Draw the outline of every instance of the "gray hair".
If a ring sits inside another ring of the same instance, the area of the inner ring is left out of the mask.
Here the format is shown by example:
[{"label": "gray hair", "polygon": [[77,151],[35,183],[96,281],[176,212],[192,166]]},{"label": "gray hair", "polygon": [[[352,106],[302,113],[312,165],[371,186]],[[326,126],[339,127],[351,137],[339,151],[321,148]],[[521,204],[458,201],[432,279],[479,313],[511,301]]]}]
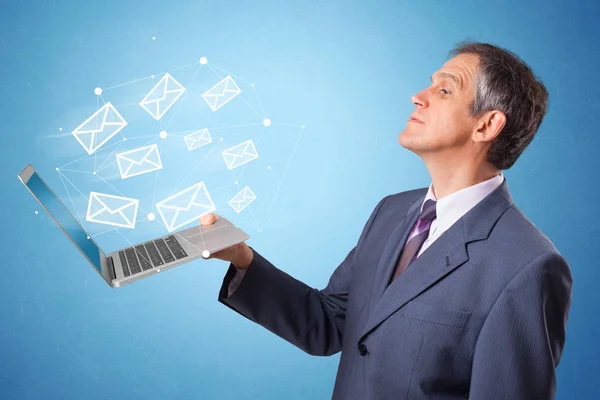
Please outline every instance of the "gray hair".
[{"label": "gray hair", "polygon": [[488,161],[500,170],[505,170],[511,167],[533,139],[548,109],[548,92],[545,86],[533,73],[530,67],[514,53],[501,47],[486,43],[467,41],[462,41],[448,53],[450,58],[461,54],[476,54],[479,58],[479,70],[476,78],[474,98],[470,108],[470,116],[477,118],[490,111],[497,110],[504,112],[506,116],[506,124],[500,133],[492,142],[488,154]]}]

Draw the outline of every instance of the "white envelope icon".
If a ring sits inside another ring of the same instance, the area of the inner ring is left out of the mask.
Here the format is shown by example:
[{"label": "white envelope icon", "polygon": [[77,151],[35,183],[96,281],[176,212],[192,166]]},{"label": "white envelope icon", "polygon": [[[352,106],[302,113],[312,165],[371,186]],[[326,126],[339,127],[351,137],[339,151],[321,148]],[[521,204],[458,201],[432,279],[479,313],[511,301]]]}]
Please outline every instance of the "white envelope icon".
[{"label": "white envelope icon", "polygon": [[206,128],[199,131],[192,133],[188,135],[184,136],[185,142],[187,147],[190,151],[198,148],[208,144],[212,142],[212,138],[208,130]]},{"label": "white envelope icon", "polygon": [[139,104],[151,115],[157,120],[160,120],[164,115],[184,93],[186,89],[167,72],[163,77],[153,88]]},{"label": "white envelope icon", "polygon": [[143,147],[117,154],[116,157],[121,177],[124,179],[143,174],[149,172],[158,170],[163,168],[157,144]]},{"label": "white envelope icon", "polygon": [[230,75],[225,78],[209,89],[202,95],[205,100],[211,109],[215,111],[241,93],[241,90]]},{"label": "white envelope icon", "polygon": [[99,109],[85,121],[71,132],[77,140],[90,155],[93,153],[125,127],[128,124],[109,101],[104,106]]},{"label": "white envelope icon", "polygon": [[225,150],[222,154],[229,170],[231,170],[258,158],[259,156],[253,143],[251,139],[235,146]]},{"label": "white envelope icon", "polygon": [[139,200],[94,192],[91,192],[90,195],[86,217],[87,221],[92,222],[120,227],[129,228],[133,229],[135,226],[136,218],[139,205]]},{"label": "white envelope icon", "polygon": [[191,222],[197,221],[200,217],[215,210],[215,206],[203,182],[198,183],[183,190],[168,198],[156,203],[156,207],[168,231],[172,232]]},{"label": "white envelope icon", "polygon": [[236,212],[239,213],[245,208],[252,202],[256,199],[256,195],[251,191],[251,189],[247,186],[243,189],[230,200],[229,203]]}]

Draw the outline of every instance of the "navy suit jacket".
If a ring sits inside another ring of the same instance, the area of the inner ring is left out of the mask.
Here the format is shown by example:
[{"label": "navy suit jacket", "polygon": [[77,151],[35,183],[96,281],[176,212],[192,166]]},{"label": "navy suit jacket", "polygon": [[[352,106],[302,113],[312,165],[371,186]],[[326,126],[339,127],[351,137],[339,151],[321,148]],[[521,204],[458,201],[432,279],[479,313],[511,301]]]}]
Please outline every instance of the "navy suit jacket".
[{"label": "navy suit jacket", "polygon": [[218,297],[220,302],[312,355],[328,356],[342,351],[333,393],[333,399],[507,399],[514,400],[553,399],[556,391],[556,372],[565,342],[567,320],[571,304],[572,278],[569,266],[553,244],[514,204],[506,180],[470,210],[438,238],[395,280],[389,284],[403,245],[418,215],[427,187],[388,196],[381,200],[371,215],[356,245],[333,273],[326,287],[321,290],[310,287],[278,269],[253,249],[254,258],[240,284],[231,296],[227,298],[227,288],[236,270],[230,264]]}]

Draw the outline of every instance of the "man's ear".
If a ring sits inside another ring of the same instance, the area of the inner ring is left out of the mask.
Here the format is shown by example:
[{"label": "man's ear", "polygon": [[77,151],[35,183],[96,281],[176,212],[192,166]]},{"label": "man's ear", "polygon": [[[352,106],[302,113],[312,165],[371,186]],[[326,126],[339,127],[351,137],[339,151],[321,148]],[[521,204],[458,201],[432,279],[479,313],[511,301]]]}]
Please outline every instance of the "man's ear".
[{"label": "man's ear", "polygon": [[490,142],[496,138],[505,126],[506,122],[506,116],[504,112],[497,110],[493,110],[486,113],[479,119],[471,140],[478,142]]}]

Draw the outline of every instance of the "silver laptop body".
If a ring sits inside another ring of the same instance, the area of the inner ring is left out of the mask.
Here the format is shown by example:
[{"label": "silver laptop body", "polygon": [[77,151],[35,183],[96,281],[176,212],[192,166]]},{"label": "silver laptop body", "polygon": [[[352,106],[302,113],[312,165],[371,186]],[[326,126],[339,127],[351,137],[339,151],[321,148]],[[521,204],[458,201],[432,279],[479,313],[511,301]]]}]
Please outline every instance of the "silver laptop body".
[{"label": "silver laptop body", "polygon": [[156,274],[193,260],[232,246],[251,237],[222,216],[213,224],[208,226],[195,226],[107,254],[105,254],[38,174],[31,165],[27,165],[18,176],[29,191],[52,218],[66,235],[110,286],[116,288]]}]

